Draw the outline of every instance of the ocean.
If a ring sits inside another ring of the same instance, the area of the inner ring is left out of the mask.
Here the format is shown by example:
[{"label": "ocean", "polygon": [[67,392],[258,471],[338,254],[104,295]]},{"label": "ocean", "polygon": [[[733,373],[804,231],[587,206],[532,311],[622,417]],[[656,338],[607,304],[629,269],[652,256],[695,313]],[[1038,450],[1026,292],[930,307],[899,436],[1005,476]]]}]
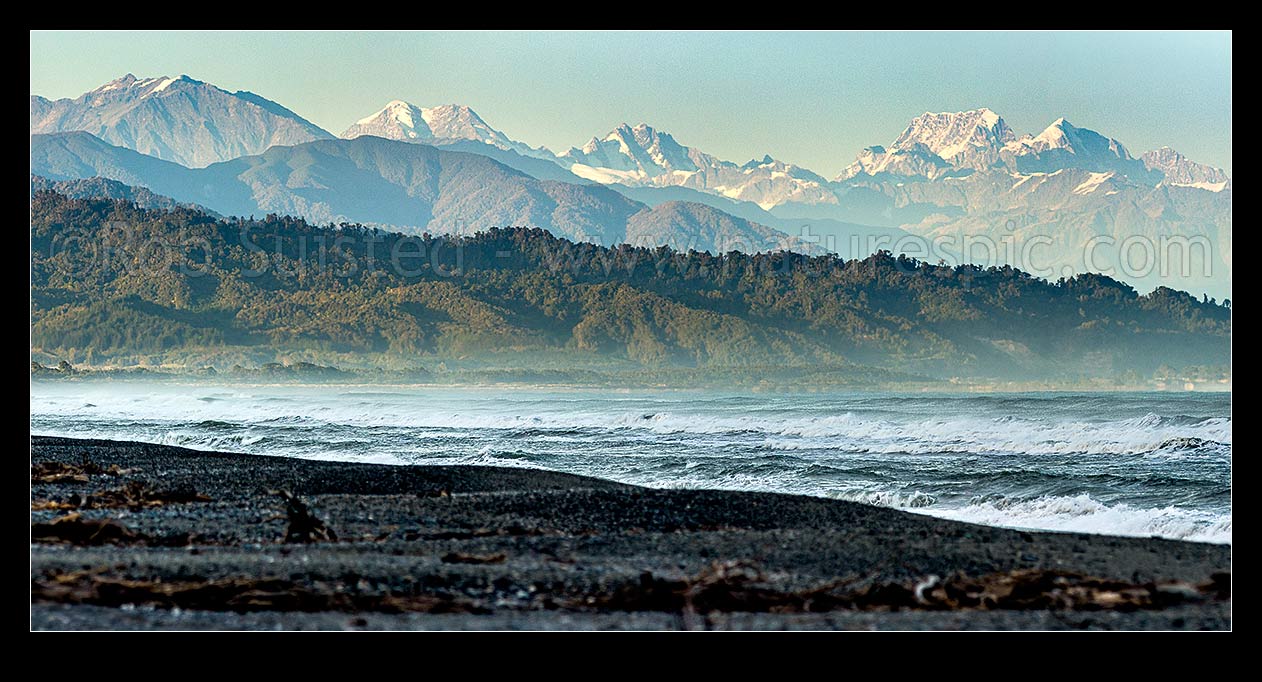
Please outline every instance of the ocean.
[{"label": "ocean", "polygon": [[624,390],[541,387],[484,387],[159,384],[31,381],[31,430],[33,434],[143,441],[194,448],[302,458],[390,464],[462,464],[544,468],[660,488],[691,487],[780,492],[857,501],[941,517],[1006,527],[1161,537],[1231,543],[1231,399],[1229,393],[1160,392],[1144,393],[733,393],[681,390]]}]

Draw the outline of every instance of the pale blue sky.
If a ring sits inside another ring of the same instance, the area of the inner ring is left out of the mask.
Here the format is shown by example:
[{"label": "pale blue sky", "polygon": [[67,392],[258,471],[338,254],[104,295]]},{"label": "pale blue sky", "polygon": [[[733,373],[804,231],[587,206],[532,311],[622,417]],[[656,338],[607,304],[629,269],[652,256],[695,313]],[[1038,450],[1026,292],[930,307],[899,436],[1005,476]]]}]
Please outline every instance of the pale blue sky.
[{"label": "pale blue sky", "polygon": [[864,146],[890,143],[912,117],[926,111],[955,111],[987,106],[1001,114],[1018,133],[1036,133],[1058,117],[1119,139],[1135,154],[1167,144],[1196,160],[1231,170],[1231,34],[1227,32],[988,32],[659,32],[38,32],[31,32],[31,93],[53,98],[74,97],[130,71],[140,77],[186,74],[230,90],[249,90],[278,102],[335,134],[396,98],[424,106],[455,102],[466,104],[512,138],[562,151],[623,123],[645,122],[673,134],[680,142],[740,163],[766,153],[832,177]]}]

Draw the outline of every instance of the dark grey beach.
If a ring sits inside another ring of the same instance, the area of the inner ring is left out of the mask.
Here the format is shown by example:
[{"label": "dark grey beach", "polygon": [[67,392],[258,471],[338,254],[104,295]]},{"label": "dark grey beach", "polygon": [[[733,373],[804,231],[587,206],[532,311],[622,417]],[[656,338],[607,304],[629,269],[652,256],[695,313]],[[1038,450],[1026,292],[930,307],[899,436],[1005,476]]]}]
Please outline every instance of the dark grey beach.
[{"label": "dark grey beach", "polygon": [[697,490],[657,490],[538,470],[453,466],[384,466],[195,451],[147,444],[32,437],[32,466],[68,473],[35,477],[32,483],[32,629],[1230,629],[1230,546],[1156,539],[1009,530],[954,522],[856,503],[778,494]]}]

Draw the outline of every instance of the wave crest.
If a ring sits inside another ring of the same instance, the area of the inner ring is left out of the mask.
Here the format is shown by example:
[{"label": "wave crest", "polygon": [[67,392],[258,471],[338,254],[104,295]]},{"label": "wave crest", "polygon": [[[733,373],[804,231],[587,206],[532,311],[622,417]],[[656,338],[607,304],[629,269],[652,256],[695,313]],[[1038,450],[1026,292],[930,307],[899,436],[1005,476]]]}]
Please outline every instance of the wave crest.
[{"label": "wave crest", "polygon": [[977,498],[961,508],[925,510],[929,515],[981,524],[1007,527],[1135,536],[1158,536],[1175,539],[1222,543],[1232,543],[1232,522],[1230,514],[1221,515],[1206,511],[1169,506],[1162,508],[1137,508],[1123,503],[1107,504],[1084,493],[1072,496],[1041,496],[1034,498],[1019,498],[1004,496],[992,498]]}]

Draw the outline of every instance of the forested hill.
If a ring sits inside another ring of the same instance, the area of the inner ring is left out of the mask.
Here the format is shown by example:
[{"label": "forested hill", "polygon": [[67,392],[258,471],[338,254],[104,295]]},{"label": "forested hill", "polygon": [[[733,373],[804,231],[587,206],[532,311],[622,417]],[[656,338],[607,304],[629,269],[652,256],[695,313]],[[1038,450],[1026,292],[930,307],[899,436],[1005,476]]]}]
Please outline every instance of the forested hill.
[{"label": "forested hill", "polygon": [[142,209],[125,200],[70,198],[46,189],[32,196],[32,357],[94,363],[162,362],[195,364],[331,358],[341,363],[426,365],[473,358],[504,368],[559,357],[575,368],[604,362],[653,367],[847,368],[863,365],[941,377],[1068,378],[1150,375],[1158,366],[1225,366],[1230,362],[1230,308],[1165,288],[1144,296],[1105,276],[1087,275],[1051,284],[1014,269],[935,266],[881,253],[859,261],[785,253],[716,255],[624,246],[612,249],[560,239],[540,229],[502,228],[465,237],[408,237],[353,225],[315,226],[296,218],[219,219],[191,208]]},{"label": "forested hill", "polygon": [[145,187],[127,185],[121,182],[98,176],[84,179],[55,181],[32,173],[30,177],[32,195],[43,190],[51,190],[68,197],[77,198],[106,198],[126,200],[142,208],[161,209],[168,210],[182,205],[217,217],[223,216],[202,206],[177,201],[169,197],[157,194]]}]

